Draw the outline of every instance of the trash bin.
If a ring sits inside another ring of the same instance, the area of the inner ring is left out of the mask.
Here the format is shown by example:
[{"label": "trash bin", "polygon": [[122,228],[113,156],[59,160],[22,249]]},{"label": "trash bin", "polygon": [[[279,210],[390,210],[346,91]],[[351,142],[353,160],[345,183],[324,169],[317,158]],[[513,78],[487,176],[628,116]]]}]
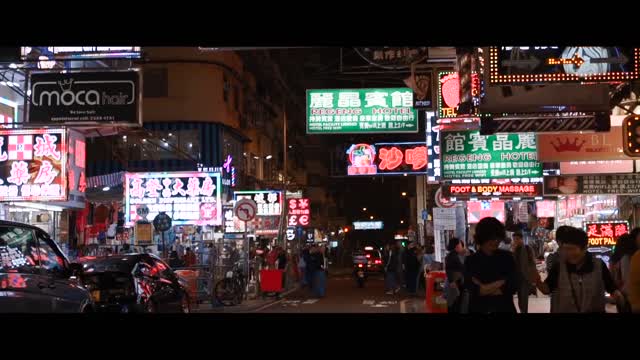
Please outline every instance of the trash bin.
[{"label": "trash bin", "polygon": [[447,313],[447,301],[444,296],[444,285],[446,278],[446,273],[442,271],[430,271],[426,277],[426,311],[430,313]]},{"label": "trash bin", "polygon": [[271,292],[279,293],[283,291],[283,286],[282,282],[283,274],[283,270],[273,269],[264,269],[260,271],[260,288],[261,292],[266,293],[273,293]]},{"label": "trash bin", "polygon": [[190,303],[195,303],[197,300],[197,288],[198,270],[176,270],[175,272],[177,276],[183,279],[187,284],[187,290],[189,297]]}]

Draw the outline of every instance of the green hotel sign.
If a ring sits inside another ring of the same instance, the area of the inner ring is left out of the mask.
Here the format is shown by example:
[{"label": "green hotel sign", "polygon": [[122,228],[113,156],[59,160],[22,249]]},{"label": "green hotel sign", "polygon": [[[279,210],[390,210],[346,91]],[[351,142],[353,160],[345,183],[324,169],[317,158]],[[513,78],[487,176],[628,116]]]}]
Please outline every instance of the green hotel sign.
[{"label": "green hotel sign", "polygon": [[413,91],[408,88],[376,88],[374,89],[341,89],[307,90],[307,134],[382,133],[413,133],[418,132],[418,113],[413,107]]},{"label": "green hotel sign", "polygon": [[444,179],[484,179],[491,178],[498,179],[543,177],[542,164],[538,162],[536,138],[535,133],[520,133],[500,134],[483,136],[477,131],[454,131],[441,134],[442,174]]}]

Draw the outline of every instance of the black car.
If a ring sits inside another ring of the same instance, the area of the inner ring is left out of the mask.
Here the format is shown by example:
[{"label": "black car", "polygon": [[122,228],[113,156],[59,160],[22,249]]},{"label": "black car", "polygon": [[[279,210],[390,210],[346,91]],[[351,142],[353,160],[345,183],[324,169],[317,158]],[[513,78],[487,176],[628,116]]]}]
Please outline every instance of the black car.
[{"label": "black car", "polygon": [[0,313],[41,313],[62,312],[66,313],[89,312],[93,309],[89,292],[80,285],[76,276],[81,268],[78,264],[71,264],[55,242],[48,234],[39,228],[26,224],[4,221],[0,221]]},{"label": "black car", "polygon": [[83,269],[82,274],[82,280],[84,285],[89,291],[94,302],[95,310],[101,312],[183,312],[188,313],[190,309],[190,300],[186,289],[180,279],[166,263],[153,254],[125,254],[96,258],[84,258],[80,260]]}]

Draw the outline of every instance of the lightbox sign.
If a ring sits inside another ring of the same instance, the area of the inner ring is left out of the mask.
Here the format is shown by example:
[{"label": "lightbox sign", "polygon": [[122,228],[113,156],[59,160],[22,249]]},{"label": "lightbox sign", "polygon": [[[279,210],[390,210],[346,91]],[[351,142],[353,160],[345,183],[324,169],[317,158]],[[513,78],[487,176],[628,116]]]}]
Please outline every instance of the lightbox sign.
[{"label": "lightbox sign", "polygon": [[512,183],[508,184],[448,184],[443,186],[444,196],[448,198],[453,197],[457,199],[468,198],[493,197],[509,198],[510,197],[531,197],[542,196],[543,192],[543,188],[542,183]]},{"label": "lightbox sign", "polygon": [[282,211],[282,192],[273,190],[261,190],[259,191],[234,191],[234,200],[237,201],[243,199],[251,199],[255,201],[258,207],[256,216],[280,216]]},{"label": "lightbox sign", "polygon": [[[457,109],[460,102],[460,82],[458,72],[449,71],[447,72],[440,72],[438,79],[438,109],[440,118],[450,118],[458,116]],[[472,97],[477,99],[480,95],[480,79],[477,73],[472,73]]]},{"label": "lightbox sign", "polygon": [[382,230],[383,228],[383,222],[381,221],[362,221],[358,222],[353,222],[354,231],[355,230]]},{"label": "lightbox sign", "polygon": [[538,160],[535,133],[518,133],[487,135],[480,135],[479,131],[457,131],[443,133],[442,137],[444,145],[441,149],[442,153],[442,170],[444,179],[475,179],[498,178],[531,178],[543,176],[542,165]]},{"label": "lightbox sign", "polygon": [[427,151],[427,147],[425,142],[409,142],[407,143],[376,143],[375,145],[363,144],[354,144],[347,150],[348,164],[347,175],[392,175],[415,174],[425,174],[427,171],[427,164],[428,160]]},{"label": "lightbox sign", "polygon": [[77,46],[65,47],[21,47],[21,60],[37,60],[40,56],[44,56],[52,60],[83,60],[96,59],[119,58],[141,58],[141,47],[130,46],[114,47],[86,46]]},{"label": "lightbox sign", "polygon": [[380,88],[378,89],[341,89],[307,90],[307,134],[383,133],[413,133],[418,131],[418,112],[414,109],[413,92],[410,88]]},{"label": "lightbox sign", "polygon": [[0,97],[0,128],[11,128],[13,123],[17,122],[18,106],[16,102]]},{"label": "lightbox sign", "polygon": [[489,78],[491,84],[531,84],[581,82],[617,82],[628,81],[639,78],[640,48],[620,47],[560,47],[554,46],[540,47],[528,46],[526,47],[491,47],[489,51]]},{"label": "lightbox sign", "polygon": [[127,224],[131,225],[141,218],[135,213],[138,206],[145,205],[150,209],[147,218],[152,219],[160,212],[164,212],[171,217],[174,225],[222,225],[221,182],[219,172],[156,172],[154,173],[125,173],[125,194],[126,208],[125,215]]},{"label": "lightbox sign", "polygon": [[506,218],[505,203],[504,201],[468,201],[467,204],[467,219],[469,224],[473,224],[477,223],[482,219],[486,217],[493,217],[497,218],[500,222],[504,223]]},{"label": "lightbox sign", "polygon": [[[607,250],[611,249],[616,245],[619,238],[623,235],[629,233],[629,224],[625,221],[606,221],[602,222],[585,222],[585,231],[587,232],[588,240],[588,247],[590,251],[597,252],[604,252]],[[600,251],[593,251],[595,250],[602,250]]]},{"label": "lightbox sign", "polygon": [[428,183],[437,183],[440,181],[441,173],[440,146],[440,127],[437,123],[437,120],[433,113],[427,113],[426,129],[427,141],[427,179]]},{"label": "lightbox sign", "polygon": [[310,222],[311,210],[310,206],[310,202],[308,198],[300,198],[296,199],[288,199],[288,227],[303,226],[308,226]]},{"label": "lightbox sign", "polygon": [[29,130],[22,129],[18,130],[0,130],[0,201],[63,201],[67,199],[67,147],[65,130],[59,129],[47,129]]},{"label": "lightbox sign", "polygon": [[133,70],[127,71],[77,72],[34,72],[30,74],[31,101],[29,102],[28,125],[94,125],[99,124],[106,125],[141,126],[140,105],[141,92],[139,71]]}]

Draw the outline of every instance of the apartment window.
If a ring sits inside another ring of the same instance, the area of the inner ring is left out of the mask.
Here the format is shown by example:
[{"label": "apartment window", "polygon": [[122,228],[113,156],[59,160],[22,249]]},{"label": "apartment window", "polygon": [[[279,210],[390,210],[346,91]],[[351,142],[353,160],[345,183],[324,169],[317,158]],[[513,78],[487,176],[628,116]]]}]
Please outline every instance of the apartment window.
[{"label": "apartment window", "polygon": [[168,68],[148,68],[143,71],[143,94],[145,98],[155,98],[168,97]]},{"label": "apartment window", "polygon": [[229,81],[226,75],[223,75],[223,98],[226,104],[227,103],[229,102],[229,94],[231,86]]}]

